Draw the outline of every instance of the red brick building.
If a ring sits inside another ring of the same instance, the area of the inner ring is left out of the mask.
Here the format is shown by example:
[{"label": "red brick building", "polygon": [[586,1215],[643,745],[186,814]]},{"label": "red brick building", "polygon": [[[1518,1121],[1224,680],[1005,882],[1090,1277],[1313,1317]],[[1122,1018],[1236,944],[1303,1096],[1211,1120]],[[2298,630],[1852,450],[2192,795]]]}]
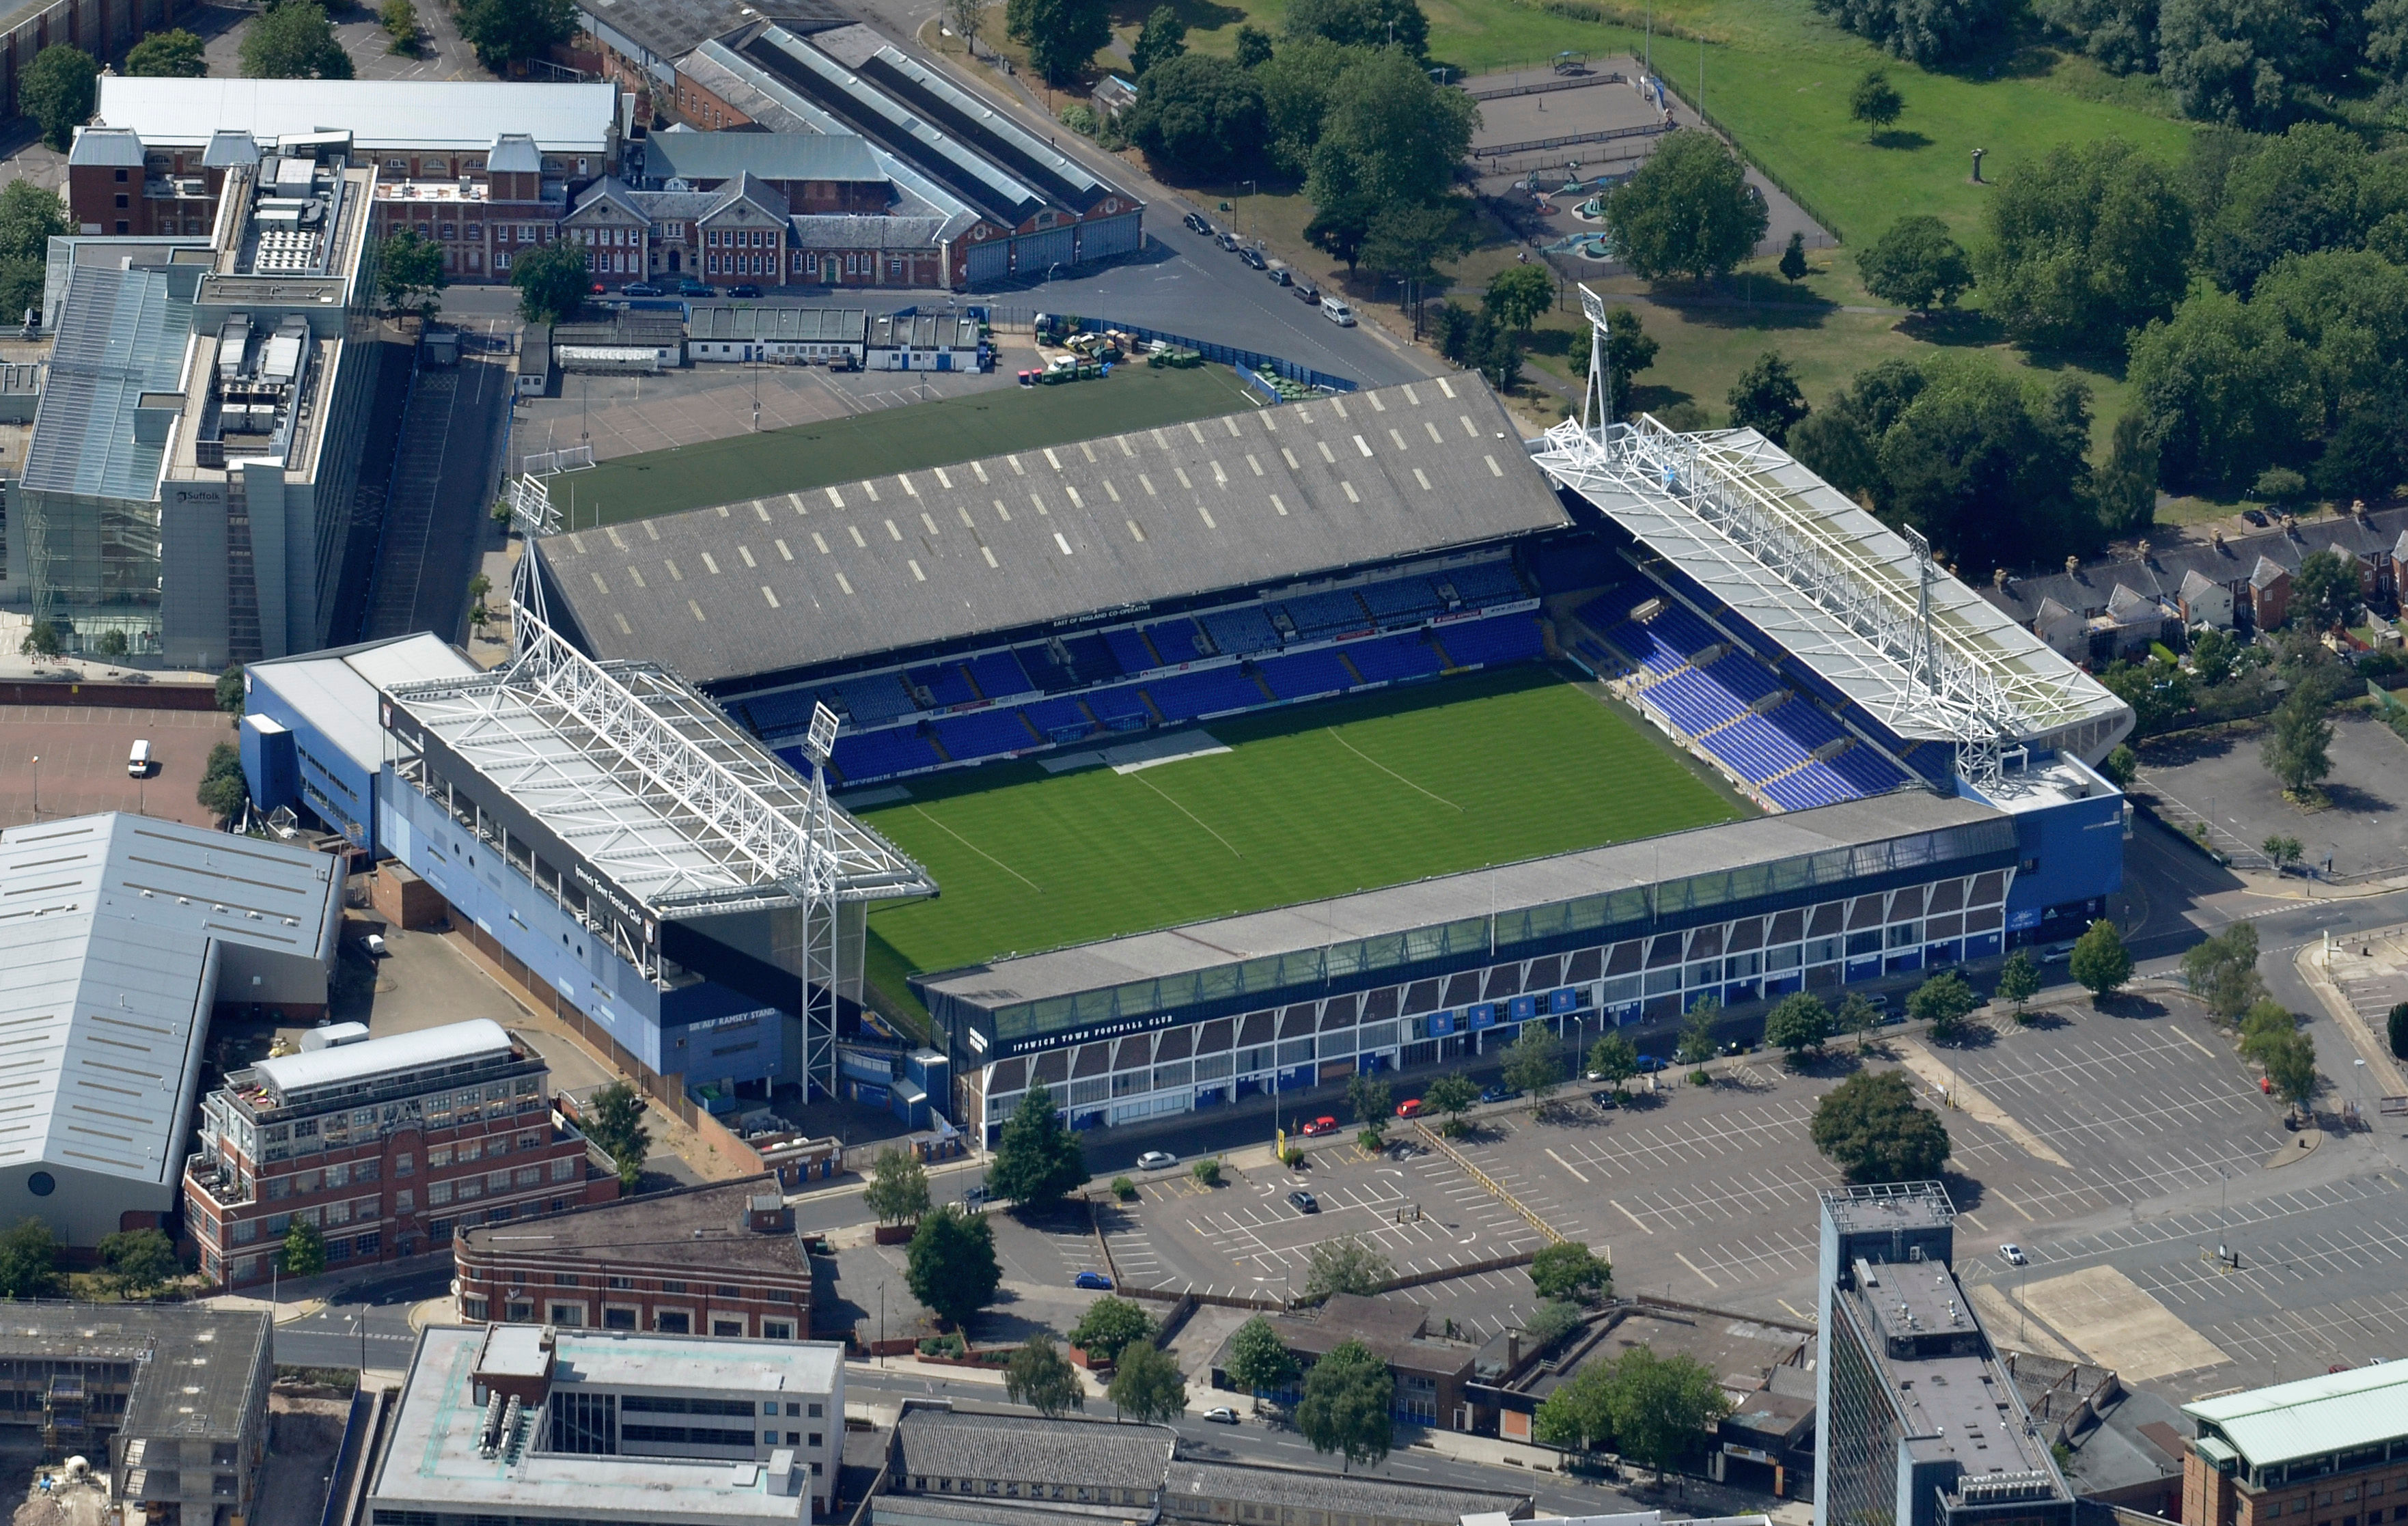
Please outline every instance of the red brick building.
[{"label": "red brick building", "polygon": [[202,1148],[185,1162],[184,1197],[187,1232],[199,1247],[202,1273],[228,1289],[268,1279],[272,1257],[296,1219],[316,1225],[325,1239],[330,1269],[394,1260],[442,1248],[459,1226],[522,1221],[618,1197],[617,1179],[602,1168],[584,1137],[550,1109],[547,1063],[490,1020],[475,1020],[269,1059],[230,1076],[203,1101]]}]

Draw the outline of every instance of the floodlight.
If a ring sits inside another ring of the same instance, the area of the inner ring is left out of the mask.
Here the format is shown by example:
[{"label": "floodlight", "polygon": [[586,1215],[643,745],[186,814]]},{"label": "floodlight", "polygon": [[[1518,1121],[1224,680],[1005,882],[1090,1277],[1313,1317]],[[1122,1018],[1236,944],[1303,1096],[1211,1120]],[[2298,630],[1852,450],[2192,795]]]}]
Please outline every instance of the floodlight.
[{"label": "floodlight", "polygon": [[824,765],[830,758],[839,723],[837,714],[823,702],[815,703],[804,745],[804,752],[816,765]]}]

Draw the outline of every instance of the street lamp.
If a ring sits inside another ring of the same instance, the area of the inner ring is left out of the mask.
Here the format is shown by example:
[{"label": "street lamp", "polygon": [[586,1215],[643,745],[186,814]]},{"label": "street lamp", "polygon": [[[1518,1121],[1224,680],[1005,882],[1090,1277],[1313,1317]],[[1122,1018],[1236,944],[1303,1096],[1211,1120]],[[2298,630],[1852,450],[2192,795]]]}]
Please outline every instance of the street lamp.
[{"label": "street lamp", "polygon": [[38,823],[40,814],[39,809],[39,797],[38,793],[39,780],[38,767],[41,760],[38,754],[32,757],[33,791],[33,819]]},{"label": "street lamp", "polygon": [[1244,209],[1249,236],[1251,236],[1251,196],[1258,192],[1258,180],[1247,179],[1240,182],[1246,189],[1243,200],[1247,203]]}]

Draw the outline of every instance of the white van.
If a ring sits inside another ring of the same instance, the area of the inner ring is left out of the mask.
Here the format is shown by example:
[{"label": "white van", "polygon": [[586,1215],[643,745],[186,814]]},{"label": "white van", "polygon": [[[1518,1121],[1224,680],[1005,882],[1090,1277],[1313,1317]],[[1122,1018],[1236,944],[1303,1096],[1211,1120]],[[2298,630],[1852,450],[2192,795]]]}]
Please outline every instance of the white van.
[{"label": "white van", "polygon": [[150,742],[145,738],[134,742],[130,750],[127,765],[129,777],[146,777],[151,767],[152,758]]},{"label": "white van", "polygon": [[1357,321],[1350,307],[1340,298],[1325,296],[1320,305],[1325,316],[1340,326],[1355,326]]}]

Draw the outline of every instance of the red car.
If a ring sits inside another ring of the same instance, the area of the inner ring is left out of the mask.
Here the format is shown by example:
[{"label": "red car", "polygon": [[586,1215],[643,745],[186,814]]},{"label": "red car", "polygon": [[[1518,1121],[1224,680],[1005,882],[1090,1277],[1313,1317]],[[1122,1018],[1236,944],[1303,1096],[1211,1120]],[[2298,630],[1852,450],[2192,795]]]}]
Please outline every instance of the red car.
[{"label": "red car", "polygon": [[1409,1119],[1420,1116],[1424,1105],[1422,1099],[1412,1097],[1398,1104],[1395,1110],[1396,1116],[1400,1119]]},{"label": "red car", "polygon": [[1300,1132],[1303,1136],[1311,1137],[1337,1133],[1339,1126],[1337,1120],[1332,1117],[1323,1116],[1304,1125]]}]

